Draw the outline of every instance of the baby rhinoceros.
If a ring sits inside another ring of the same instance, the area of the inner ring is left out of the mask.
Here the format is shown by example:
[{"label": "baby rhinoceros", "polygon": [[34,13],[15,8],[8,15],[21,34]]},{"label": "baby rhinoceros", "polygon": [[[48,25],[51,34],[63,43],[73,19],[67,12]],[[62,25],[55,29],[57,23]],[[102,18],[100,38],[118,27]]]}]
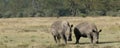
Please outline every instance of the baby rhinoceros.
[{"label": "baby rhinoceros", "polygon": [[76,39],[76,44],[80,42],[79,41],[80,37],[90,38],[91,42],[91,43],[95,44],[98,43],[99,35],[99,33],[103,30],[100,29],[99,31],[94,23],[92,23],[84,22],[82,23],[81,23],[75,26],[74,31],[74,32]]},{"label": "baby rhinoceros", "polygon": [[[55,21],[51,26],[51,32],[53,36],[56,43],[61,41],[59,40],[62,38],[65,42],[66,45],[67,43],[67,41],[72,41],[71,37],[72,35],[72,29],[73,25],[70,25],[69,22],[65,21]],[[68,30],[70,32],[65,32]]]}]

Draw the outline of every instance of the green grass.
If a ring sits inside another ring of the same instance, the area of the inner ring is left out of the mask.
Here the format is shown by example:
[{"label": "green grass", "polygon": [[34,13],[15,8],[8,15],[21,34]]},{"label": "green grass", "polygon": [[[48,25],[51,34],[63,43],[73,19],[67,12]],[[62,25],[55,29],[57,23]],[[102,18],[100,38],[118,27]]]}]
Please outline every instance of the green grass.
[{"label": "green grass", "polygon": [[[84,18],[80,17],[62,17],[58,19],[54,17],[42,17],[38,18],[12,18],[0,19],[0,48],[120,48],[120,17],[88,17]],[[84,21],[91,22],[95,23],[98,27],[98,29],[102,29],[103,30],[100,34],[100,40],[99,38],[100,43],[95,45],[93,45],[89,43],[91,41],[87,38],[81,38],[80,40],[80,44],[74,44],[75,42],[75,37],[73,33],[72,39],[73,37],[73,41],[69,42],[68,43],[67,45],[61,44],[56,44],[54,41],[49,29],[50,29],[50,25],[55,21],[57,20],[66,20],[70,22],[70,23],[75,25],[81,22],[86,22]]]}]

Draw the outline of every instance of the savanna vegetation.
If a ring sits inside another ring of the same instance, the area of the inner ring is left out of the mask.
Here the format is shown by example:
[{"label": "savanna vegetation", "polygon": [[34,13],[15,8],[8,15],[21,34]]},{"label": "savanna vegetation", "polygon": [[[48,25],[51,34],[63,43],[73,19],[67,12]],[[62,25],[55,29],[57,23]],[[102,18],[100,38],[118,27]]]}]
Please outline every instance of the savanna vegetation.
[{"label": "savanna vegetation", "polygon": [[[84,18],[80,17],[62,17],[58,18],[54,17],[43,17],[37,18],[39,17],[35,17],[33,18],[4,18],[6,19],[2,18],[0,20],[0,48],[120,48],[120,17],[88,17]],[[75,42],[75,37],[73,33],[72,39],[73,37],[73,41],[67,43],[69,44],[65,45],[61,44],[63,43],[59,44],[56,44],[51,33],[50,32],[50,25],[55,21],[57,20],[66,20],[70,22],[72,24],[74,24],[74,26],[78,24],[78,23],[85,22],[91,22],[96,24],[98,28],[98,29],[102,29],[102,33],[101,31],[99,41],[101,43],[94,45],[90,44],[90,40],[87,38],[81,38],[80,43],[81,44],[74,44]]]},{"label": "savanna vegetation", "polygon": [[[0,48],[120,48],[120,11],[120,0],[0,0]],[[89,39],[81,38],[80,43],[81,44],[74,44],[75,42],[75,37],[73,33],[72,39],[73,37],[73,41],[67,43],[69,44],[65,45],[61,44],[56,44],[51,34],[49,28],[50,30],[50,25],[57,20],[66,20],[71,23],[71,24],[76,25],[79,23],[84,22],[92,22],[96,24],[98,28],[98,29],[102,29],[102,31],[100,34],[100,40],[99,38],[100,43],[95,45],[88,43],[90,42]],[[117,16],[115,17],[109,17],[111,16]],[[96,16],[94,17],[89,17],[91,16]],[[95,17],[98,16],[100,17]],[[55,18],[58,17],[60,18]],[[25,18],[22,18],[23,17]]]},{"label": "savanna vegetation", "polygon": [[17,17],[39,17],[54,16],[58,16],[56,17],[65,16],[84,16],[82,17],[89,16],[120,16],[120,0],[0,0],[0,18],[4,18]]}]

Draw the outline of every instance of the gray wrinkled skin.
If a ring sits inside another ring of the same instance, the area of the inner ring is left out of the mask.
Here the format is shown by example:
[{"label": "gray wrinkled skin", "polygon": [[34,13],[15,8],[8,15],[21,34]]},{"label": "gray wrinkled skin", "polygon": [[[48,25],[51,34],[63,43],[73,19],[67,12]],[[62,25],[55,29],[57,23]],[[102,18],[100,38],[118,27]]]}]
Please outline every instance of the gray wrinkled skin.
[{"label": "gray wrinkled skin", "polygon": [[92,23],[85,22],[81,23],[75,26],[74,31],[74,32],[76,39],[76,44],[80,42],[79,41],[80,37],[90,38],[91,42],[91,43],[95,44],[98,43],[99,36],[99,32],[101,32],[103,30],[99,30],[98,32],[98,30],[95,24],[93,23]]},{"label": "gray wrinkled skin", "polygon": [[[65,44],[67,44],[67,40],[70,41],[72,41],[71,37],[72,35],[72,29],[71,29],[73,25],[70,25],[69,22],[65,21],[55,21],[51,26],[51,32],[53,36],[56,43],[61,41],[60,40],[62,37],[65,42]],[[68,30],[69,30],[69,32],[65,32]],[[67,35],[67,33],[68,33],[68,34]]]}]

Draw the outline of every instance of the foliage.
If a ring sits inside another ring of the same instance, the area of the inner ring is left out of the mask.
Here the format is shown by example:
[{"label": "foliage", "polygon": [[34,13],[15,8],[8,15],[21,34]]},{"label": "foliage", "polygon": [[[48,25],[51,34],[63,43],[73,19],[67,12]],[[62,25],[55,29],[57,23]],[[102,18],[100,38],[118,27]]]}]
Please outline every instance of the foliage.
[{"label": "foliage", "polygon": [[[9,18],[7,17],[38,17],[43,16],[41,17],[48,16],[80,16],[84,14],[84,15],[91,16],[91,15],[94,16],[94,15],[99,16],[104,16],[112,14],[110,13],[113,12],[112,16],[120,16],[119,14],[120,10],[119,12],[120,8],[120,0],[0,0],[0,15],[1,19],[3,17],[7,18],[5,17]],[[115,12],[117,13],[114,13]],[[114,14],[116,15],[113,15]]]}]

